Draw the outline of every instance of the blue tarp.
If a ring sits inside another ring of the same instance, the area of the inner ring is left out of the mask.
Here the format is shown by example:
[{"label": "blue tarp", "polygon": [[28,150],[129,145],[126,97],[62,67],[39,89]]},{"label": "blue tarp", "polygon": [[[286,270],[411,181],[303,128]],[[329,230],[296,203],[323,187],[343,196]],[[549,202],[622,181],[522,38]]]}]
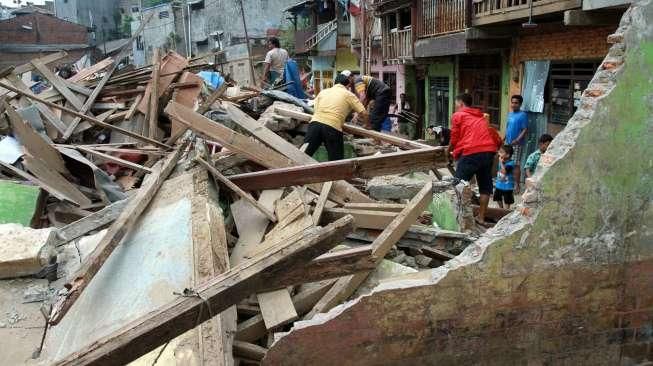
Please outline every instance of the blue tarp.
[{"label": "blue tarp", "polygon": [[219,72],[211,71],[200,71],[197,75],[201,77],[211,88],[216,89],[223,83],[224,83],[224,79],[220,74]]},{"label": "blue tarp", "polygon": [[306,100],[307,96],[302,87],[301,78],[299,72],[299,68],[297,64],[293,59],[289,59],[285,65],[285,70],[284,74],[286,84],[291,82],[286,88],[286,92],[291,95],[297,98]]}]

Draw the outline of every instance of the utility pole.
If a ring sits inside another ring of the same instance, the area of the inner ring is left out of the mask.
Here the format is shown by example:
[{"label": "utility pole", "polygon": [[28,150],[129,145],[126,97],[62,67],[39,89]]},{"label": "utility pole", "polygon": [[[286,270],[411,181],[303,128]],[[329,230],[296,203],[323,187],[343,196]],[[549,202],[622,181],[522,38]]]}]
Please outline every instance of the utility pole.
[{"label": "utility pole", "polygon": [[248,55],[250,68],[250,79],[252,84],[256,86],[256,77],[254,69],[253,60],[251,52],[250,40],[249,39],[246,22],[244,9],[242,0],[239,0],[241,11],[242,19],[244,30],[247,46]]},{"label": "utility pole", "polygon": [[362,19],[361,34],[361,60],[360,71],[361,75],[366,75],[366,51],[367,46],[366,37],[366,27],[367,29],[366,20],[366,11],[365,0],[361,0],[360,5],[361,3],[361,15]]}]

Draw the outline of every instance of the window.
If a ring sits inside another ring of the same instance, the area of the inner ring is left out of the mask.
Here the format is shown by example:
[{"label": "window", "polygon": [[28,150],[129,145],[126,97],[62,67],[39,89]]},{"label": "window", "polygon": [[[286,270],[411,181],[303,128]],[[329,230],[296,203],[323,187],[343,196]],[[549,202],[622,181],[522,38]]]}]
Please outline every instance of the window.
[{"label": "window", "polygon": [[138,13],[140,9],[138,8],[140,7],[134,6],[131,8],[131,12],[134,13]]},{"label": "window", "polygon": [[200,10],[205,8],[205,1],[203,0],[199,1],[197,1],[189,4],[191,10]]},{"label": "window", "polygon": [[449,126],[449,100],[450,96],[449,81],[449,77],[429,77],[429,124],[431,125],[447,127]]},{"label": "window", "polygon": [[159,19],[168,18],[169,18],[169,12],[167,11],[160,11],[158,15]]},{"label": "window", "polygon": [[142,36],[138,36],[136,39],[136,49],[142,51],[144,50],[144,44]]},{"label": "window", "polygon": [[572,117],[580,103],[580,99],[583,92],[587,87],[599,65],[599,61],[589,61],[587,62],[552,62],[550,71],[549,90],[550,113],[549,118],[549,123],[563,124],[567,124],[568,120]]}]

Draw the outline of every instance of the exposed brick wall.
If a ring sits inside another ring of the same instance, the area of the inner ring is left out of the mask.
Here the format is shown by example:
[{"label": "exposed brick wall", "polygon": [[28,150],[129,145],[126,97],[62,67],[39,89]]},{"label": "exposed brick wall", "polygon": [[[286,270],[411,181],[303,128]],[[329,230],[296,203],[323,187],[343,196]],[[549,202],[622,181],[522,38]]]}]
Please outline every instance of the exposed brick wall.
[{"label": "exposed brick wall", "polygon": [[602,59],[607,53],[610,45],[607,42],[607,36],[614,32],[615,26],[592,28],[576,28],[563,30],[558,32],[542,34],[524,34],[519,37],[515,51],[516,61],[521,62],[528,60],[560,60],[583,59]]},{"label": "exposed brick wall", "polygon": [[[15,44],[87,44],[89,35],[85,26],[66,21],[55,17],[37,13],[34,13],[0,21],[0,43]],[[32,29],[26,29],[22,26],[31,27]]]}]

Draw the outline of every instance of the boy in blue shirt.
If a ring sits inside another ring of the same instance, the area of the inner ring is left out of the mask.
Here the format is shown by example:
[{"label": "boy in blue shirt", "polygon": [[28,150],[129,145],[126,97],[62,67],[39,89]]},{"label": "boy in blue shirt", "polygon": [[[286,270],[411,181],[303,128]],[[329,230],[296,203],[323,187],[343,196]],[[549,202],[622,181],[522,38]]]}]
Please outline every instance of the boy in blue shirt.
[{"label": "boy in blue shirt", "polygon": [[523,149],[527,139],[528,117],[526,112],[520,110],[523,102],[523,97],[520,95],[513,95],[511,98],[511,111],[508,116],[505,140],[506,144],[511,145],[514,151],[513,156],[515,167],[513,170],[515,185],[514,191],[518,193],[520,189],[521,171],[520,166],[522,158]]},{"label": "boy in blue shirt", "polygon": [[514,170],[516,165],[514,161],[512,160],[513,150],[512,146],[508,145],[504,145],[499,150],[499,162],[496,180],[495,181],[495,189],[493,197],[493,201],[498,202],[499,207],[504,208],[504,202],[505,204],[505,208],[510,209],[510,207],[514,202],[514,196],[513,192],[515,187]]}]

